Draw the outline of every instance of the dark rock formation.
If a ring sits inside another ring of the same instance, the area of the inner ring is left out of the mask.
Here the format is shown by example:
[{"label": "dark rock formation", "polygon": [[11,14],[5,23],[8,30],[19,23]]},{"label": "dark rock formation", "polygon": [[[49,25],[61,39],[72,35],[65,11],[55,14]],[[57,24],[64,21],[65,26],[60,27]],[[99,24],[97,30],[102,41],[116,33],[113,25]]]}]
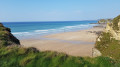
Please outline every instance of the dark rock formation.
[{"label": "dark rock formation", "polygon": [[11,32],[10,28],[4,27],[2,23],[0,23],[0,46],[5,46],[16,45],[20,45],[20,43],[18,39],[14,36],[11,34]]}]

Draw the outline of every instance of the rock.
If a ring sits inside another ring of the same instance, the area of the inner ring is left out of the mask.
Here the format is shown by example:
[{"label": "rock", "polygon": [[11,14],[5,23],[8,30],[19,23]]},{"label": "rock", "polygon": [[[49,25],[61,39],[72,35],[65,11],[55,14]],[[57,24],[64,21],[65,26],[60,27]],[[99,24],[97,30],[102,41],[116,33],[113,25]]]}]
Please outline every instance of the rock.
[{"label": "rock", "polygon": [[3,25],[4,24],[0,23],[0,27],[3,27]]},{"label": "rock", "polygon": [[[120,40],[120,29],[118,30],[114,30],[113,28],[113,24],[111,23],[107,23],[107,25],[105,29],[105,32],[107,32],[111,33],[112,37],[116,39],[116,40]],[[120,19],[118,23],[118,28],[120,28]]]},{"label": "rock", "polygon": [[18,39],[16,37],[11,34],[11,32],[10,28],[4,27],[4,26],[1,22],[0,25],[0,47],[3,46],[7,46],[16,45],[20,45],[20,43]]},{"label": "rock", "polygon": [[94,57],[101,56],[102,55],[100,51],[95,48],[93,48],[92,51],[92,56]]},{"label": "rock", "polygon": [[112,22],[112,19],[101,19],[97,22],[100,24],[105,24],[109,22]]}]

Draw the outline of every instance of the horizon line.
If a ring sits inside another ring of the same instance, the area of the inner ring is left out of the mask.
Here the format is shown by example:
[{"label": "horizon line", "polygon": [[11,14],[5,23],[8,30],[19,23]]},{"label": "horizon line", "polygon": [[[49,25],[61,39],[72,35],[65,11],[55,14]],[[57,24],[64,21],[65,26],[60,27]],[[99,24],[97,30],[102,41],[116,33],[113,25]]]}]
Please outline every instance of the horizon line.
[{"label": "horizon line", "polygon": [[[20,23],[18,22],[69,22],[67,21],[6,21],[4,22],[4,21],[0,23],[5,23],[10,22],[8,23],[12,22],[12,23],[16,22]],[[75,21],[96,21],[101,20],[99,19],[97,20],[72,20]]]}]

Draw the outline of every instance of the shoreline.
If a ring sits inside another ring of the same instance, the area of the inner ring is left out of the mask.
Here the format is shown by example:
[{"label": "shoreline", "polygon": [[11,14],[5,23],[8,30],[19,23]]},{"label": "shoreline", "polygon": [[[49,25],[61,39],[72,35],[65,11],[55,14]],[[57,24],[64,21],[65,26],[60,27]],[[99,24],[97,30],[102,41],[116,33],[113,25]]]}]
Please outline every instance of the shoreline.
[{"label": "shoreline", "polygon": [[54,34],[43,36],[42,38],[38,39],[33,39],[35,38],[31,39],[25,39],[21,40],[21,44],[26,47],[34,47],[40,50],[41,51],[53,51],[66,53],[66,54],[74,56],[90,56],[91,58],[92,54],[92,48],[94,48],[94,44],[96,40],[97,36],[97,32],[103,31],[103,27],[94,27],[89,29],[83,30],[72,32],[67,32]]},{"label": "shoreline", "polygon": [[68,25],[56,28],[50,28],[52,27],[44,29],[38,29],[36,28],[32,30],[27,29],[29,30],[26,29],[26,31],[23,31],[15,32],[13,30],[12,34],[17,37],[17,38],[21,40],[25,39],[29,39],[33,38],[37,39],[39,35],[39,37],[40,37],[48,35],[61,33],[68,32],[76,32],[76,31],[88,29],[94,27],[92,26],[97,26],[97,24],[89,24],[91,23],[86,24],[74,25],[70,25],[66,26]]}]

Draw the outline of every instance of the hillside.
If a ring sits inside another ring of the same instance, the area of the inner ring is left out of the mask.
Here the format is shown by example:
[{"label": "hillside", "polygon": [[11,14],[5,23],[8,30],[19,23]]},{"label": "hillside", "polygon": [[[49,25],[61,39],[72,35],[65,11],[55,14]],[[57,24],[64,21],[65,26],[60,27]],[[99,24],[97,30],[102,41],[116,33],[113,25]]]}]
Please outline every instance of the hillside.
[{"label": "hillside", "polygon": [[120,15],[118,16],[117,17],[113,19],[112,23],[107,23],[106,29],[105,30],[98,38],[96,42],[96,46],[95,47],[101,52],[103,56],[107,56],[114,59],[120,59],[120,31],[119,33],[120,29]]}]

